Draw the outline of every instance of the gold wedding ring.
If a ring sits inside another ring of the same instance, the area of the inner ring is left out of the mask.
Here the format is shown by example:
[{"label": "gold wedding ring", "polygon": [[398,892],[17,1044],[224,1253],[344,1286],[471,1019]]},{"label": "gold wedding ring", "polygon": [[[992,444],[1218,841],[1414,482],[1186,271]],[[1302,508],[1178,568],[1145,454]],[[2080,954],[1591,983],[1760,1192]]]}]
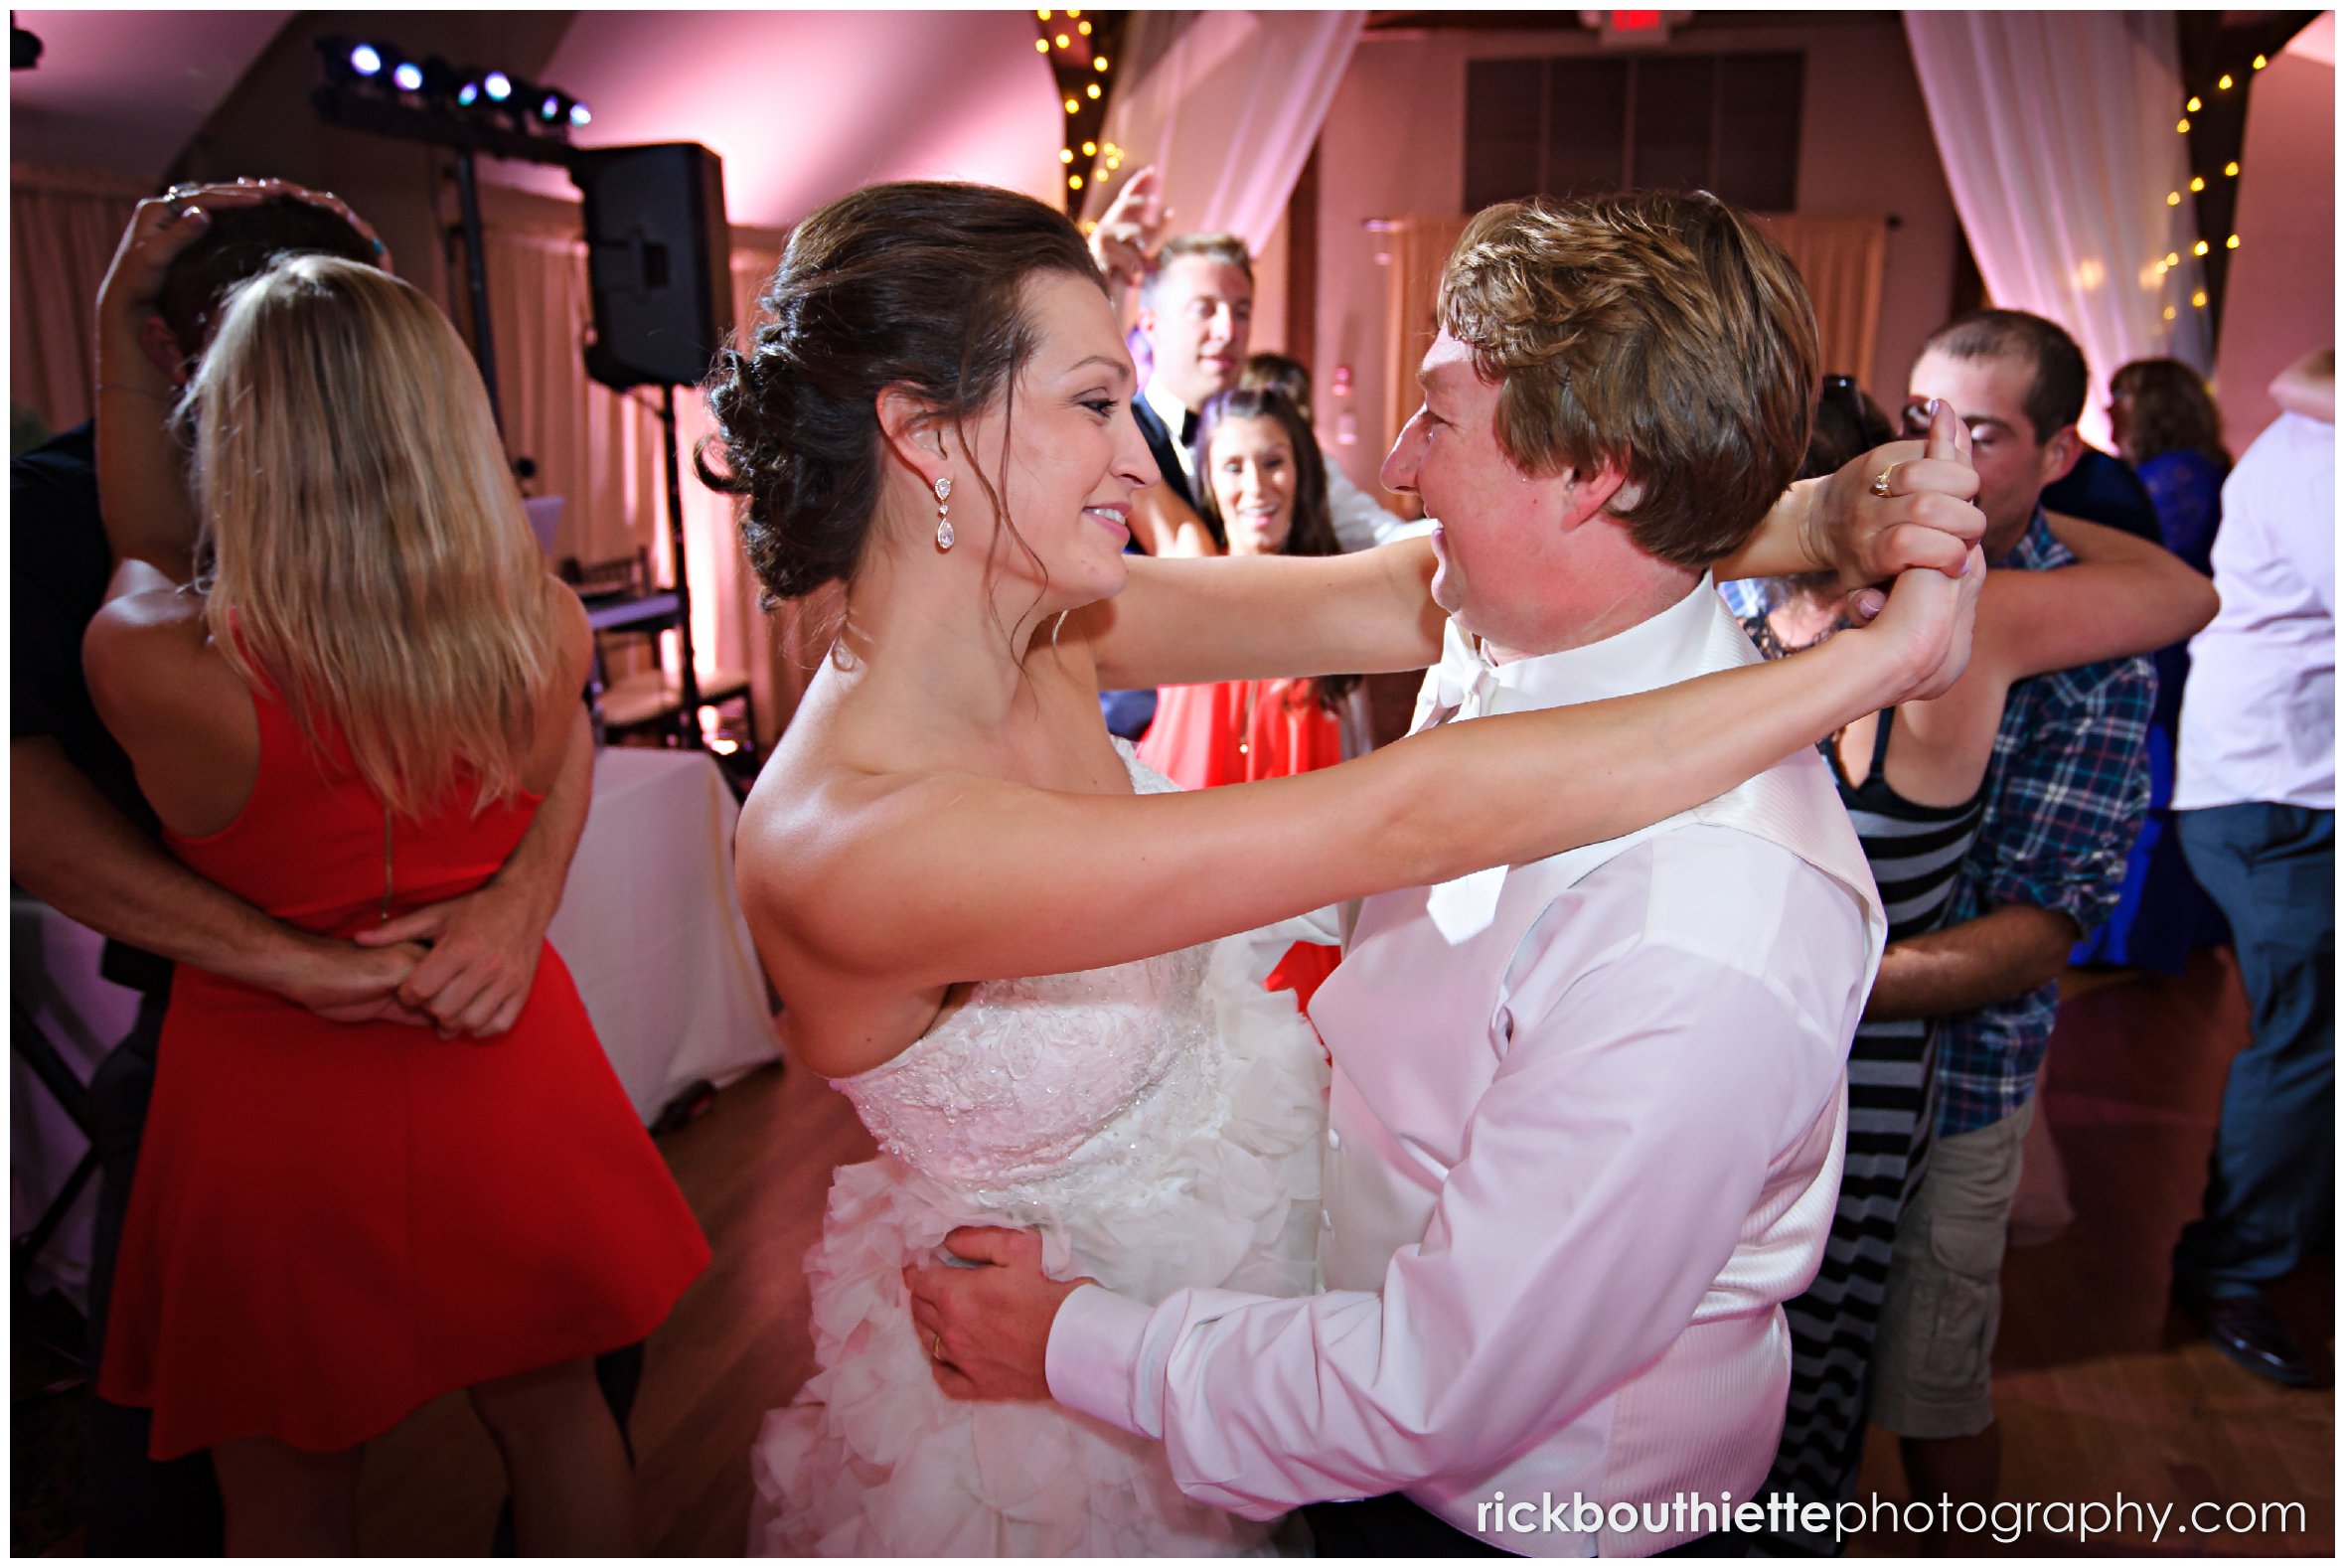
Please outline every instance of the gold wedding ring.
[{"label": "gold wedding ring", "polygon": [[1893,498],[1890,486],[1892,470],[1885,467],[1871,482],[1870,491],[1874,496],[1885,499]]}]

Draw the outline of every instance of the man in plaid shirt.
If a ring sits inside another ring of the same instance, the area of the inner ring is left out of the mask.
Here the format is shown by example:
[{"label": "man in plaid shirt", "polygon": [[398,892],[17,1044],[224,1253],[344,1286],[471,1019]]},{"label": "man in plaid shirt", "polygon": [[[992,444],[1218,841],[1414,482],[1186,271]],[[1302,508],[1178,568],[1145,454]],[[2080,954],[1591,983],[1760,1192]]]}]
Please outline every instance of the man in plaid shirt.
[{"label": "man in plaid shirt", "polygon": [[[1988,770],[1984,819],[1942,929],[1888,949],[1867,1013],[1871,1019],[1939,1018],[1936,1144],[1900,1228],[1885,1291],[1873,1378],[1871,1418],[1897,1434],[1915,1497],[1992,1502],[2001,1451],[1988,1389],[2005,1234],[2040,1064],[2055,1020],[2058,976],[2073,945],[2100,925],[2117,903],[2127,852],[2142,827],[2149,799],[2146,735],[2157,685],[2147,659],[2130,658],[2038,677],[2010,690]],[[2041,570],[2073,561],[2045,525],[2039,493],[2075,465],[2088,376],[2081,351],[2058,325],[2027,313],[1987,310],[1945,327],[1927,343],[1909,379],[1908,419],[1932,397],[1946,397],[1969,426],[1985,521],[1984,554],[1997,567]]]}]

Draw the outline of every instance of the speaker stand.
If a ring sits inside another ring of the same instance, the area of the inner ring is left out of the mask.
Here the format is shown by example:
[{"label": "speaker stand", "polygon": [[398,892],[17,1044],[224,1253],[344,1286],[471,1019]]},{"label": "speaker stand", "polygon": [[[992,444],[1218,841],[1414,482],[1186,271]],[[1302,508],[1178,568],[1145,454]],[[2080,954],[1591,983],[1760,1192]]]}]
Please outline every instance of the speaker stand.
[{"label": "speaker stand", "polygon": [[666,485],[673,585],[678,601],[678,628],[680,655],[678,733],[681,744],[698,749],[704,745],[700,716],[700,691],[697,673],[681,488],[679,443],[674,385],[661,385],[660,417],[666,444]]},{"label": "speaker stand", "polygon": [[475,153],[466,147],[456,154],[455,164],[467,264],[466,268],[473,329],[473,349],[496,426],[503,434],[484,253],[484,229],[478,197]]}]

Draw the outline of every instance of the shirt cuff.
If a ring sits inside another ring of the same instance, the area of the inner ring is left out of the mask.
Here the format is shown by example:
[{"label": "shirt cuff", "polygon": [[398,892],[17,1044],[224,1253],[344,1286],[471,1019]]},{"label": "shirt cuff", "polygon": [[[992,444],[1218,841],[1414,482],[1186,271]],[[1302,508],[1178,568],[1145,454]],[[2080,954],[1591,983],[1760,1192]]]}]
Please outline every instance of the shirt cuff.
[{"label": "shirt cuff", "polygon": [[1050,1394],[1058,1403],[1139,1436],[1154,1437],[1142,1428],[1133,1411],[1133,1382],[1152,1309],[1097,1285],[1084,1285],[1068,1296],[1055,1315],[1046,1348],[1045,1375]]}]

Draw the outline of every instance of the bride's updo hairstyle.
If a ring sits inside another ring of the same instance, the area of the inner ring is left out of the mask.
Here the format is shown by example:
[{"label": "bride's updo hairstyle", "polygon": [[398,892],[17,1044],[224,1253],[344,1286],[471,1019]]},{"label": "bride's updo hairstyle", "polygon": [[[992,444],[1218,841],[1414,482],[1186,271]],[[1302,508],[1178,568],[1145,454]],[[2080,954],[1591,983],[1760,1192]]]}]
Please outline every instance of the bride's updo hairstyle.
[{"label": "bride's updo hairstyle", "polygon": [[[1036,272],[1061,271],[1106,287],[1078,230],[1063,214],[1022,194],[975,184],[901,181],[859,190],[812,215],[794,231],[778,271],[760,303],[767,316],[747,350],[722,350],[705,390],[717,431],[700,444],[695,463],[704,484],[746,500],[738,521],[743,548],[770,604],[853,578],[863,556],[880,496],[884,460],[875,400],[885,387],[904,385],[958,423],[1005,397],[1037,343],[1020,288]],[[999,488],[980,471],[976,477],[1006,525]],[[709,461],[721,444],[722,467]]]}]

